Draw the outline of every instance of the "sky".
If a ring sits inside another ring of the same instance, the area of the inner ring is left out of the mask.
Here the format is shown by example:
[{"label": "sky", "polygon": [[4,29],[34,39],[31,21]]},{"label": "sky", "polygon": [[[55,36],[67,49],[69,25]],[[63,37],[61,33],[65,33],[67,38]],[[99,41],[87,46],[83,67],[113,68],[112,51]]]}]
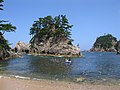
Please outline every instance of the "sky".
[{"label": "sky", "polygon": [[55,16],[57,16],[61,14],[64,15],[66,15],[71,25],[73,25],[72,32],[72,36],[71,36],[74,40],[73,44],[75,45],[79,44],[81,50],[86,50],[90,49],[93,45],[97,37],[101,36],[105,34],[111,34],[116,37],[120,40],[120,0],[4,0],[3,6],[4,10],[2,11],[0,11],[0,19],[7,20],[15,26],[17,27],[16,32],[5,33],[5,37],[12,45],[13,48],[17,42],[20,41],[24,41],[25,43],[29,43],[29,41],[31,38],[31,36],[29,34],[30,28],[35,20],[36,20],[41,17],[44,17],[50,15],[54,17]]}]

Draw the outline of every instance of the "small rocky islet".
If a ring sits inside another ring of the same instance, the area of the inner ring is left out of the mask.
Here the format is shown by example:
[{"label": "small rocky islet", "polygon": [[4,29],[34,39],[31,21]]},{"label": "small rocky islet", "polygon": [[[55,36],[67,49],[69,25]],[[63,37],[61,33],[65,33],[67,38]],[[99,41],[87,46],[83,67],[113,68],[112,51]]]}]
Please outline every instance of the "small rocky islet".
[{"label": "small rocky islet", "polygon": [[25,44],[24,42],[18,42],[16,45],[15,49],[17,52],[21,52],[21,51],[33,54],[44,55],[48,55],[65,56],[70,57],[77,56],[81,56],[80,52],[80,48],[76,46],[73,45],[72,42],[73,41],[70,36],[71,34],[70,29],[71,31],[72,25],[69,25],[68,19],[67,19],[65,15],[60,15],[55,17],[49,16],[47,16],[43,18],[39,18],[36,22],[35,20],[30,30],[30,35],[32,35],[32,39],[30,40],[30,44],[26,45]]},{"label": "small rocky islet", "polygon": [[112,34],[108,34],[106,35],[105,35],[98,37],[93,45],[93,46],[90,50],[91,52],[95,51],[93,52],[117,52],[117,54],[120,54],[120,41],[117,41],[117,38],[111,35]]}]

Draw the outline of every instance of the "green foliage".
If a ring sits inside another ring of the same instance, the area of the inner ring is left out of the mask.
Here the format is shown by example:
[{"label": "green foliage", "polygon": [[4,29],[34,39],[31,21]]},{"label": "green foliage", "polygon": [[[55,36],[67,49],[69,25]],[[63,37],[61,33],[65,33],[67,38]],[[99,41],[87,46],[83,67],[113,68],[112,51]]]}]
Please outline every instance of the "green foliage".
[{"label": "green foliage", "polygon": [[98,37],[94,45],[94,47],[99,48],[100,47],[101,48],[105,48],[103,49],[107,48],[111,48],[113,46],[112,41],[113,39],[116,43],[117,41],[117,39],[110,34],[109,34],[107,35],[106,35]]},{"label": "green foliage", "polygon": [[0,10],[3,10],[2,6],[3,8],[3,5],[1,4],[3,1],[4,0],[0,0]]},{"label": "green foliage", "polygon": [[6,40],[1,36],[0,37],[0,50],[4,49],[2,48],[6,49],[10,49],[9,44],[8,46],[8,41]]},{"label": "green foliage", "polygon": [[71,34],[71,32],[70,32],[73,25],[69,25],[68,19],[67,19],[65,15],[60,15],[53,18],[52,16],[47,16],[43,18],[39,18],[36,22],[35,20],[31,28],[30,29],[30,35],[34,36],[33,37],[31,40],[31,43],[37,35],[37,38],[39,36],[41,38],[46,36],[48,38],[54,36],[59,37],[63,36],[71,40],[72,43],[72,41],[70,36]]},{"label": "green foliage", "polygon": [[[2,33],[3,34],[6,32],[14,32],[16,28],[15,26],[11,26],[13,25],[9,23],[10,24],[4,23],[1,21],[0,24],[0,30]],[[7,22],[7,21],[6,20],[6,22]]]}]

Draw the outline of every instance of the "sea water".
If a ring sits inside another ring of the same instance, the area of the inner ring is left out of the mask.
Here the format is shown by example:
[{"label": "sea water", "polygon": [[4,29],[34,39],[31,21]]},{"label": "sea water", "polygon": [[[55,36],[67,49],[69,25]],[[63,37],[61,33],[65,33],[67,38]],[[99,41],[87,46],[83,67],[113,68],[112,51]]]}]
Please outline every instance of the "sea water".
[{"label": "sea water", "polygon": [[29,79],[38,80],[42,79],[59,80],[63,80],[77,82],[81,83],[81,82],[97,84],[107,84],[105,83],[114,84],[119,84],[120,82],[120,55],[116,55],[116,53],[110,52],[83,52],[81,53],[85,56],[84,57],[72,58],[70,58],[72,62],[70,63],[65,63],[65,60],[69,58],[58,57],[46,56],[41,56],[25,55],[21,56],[23,57],[11,59],[3,61],[0,61],[0,73],[1,77],[11,77],[23,79]]}]

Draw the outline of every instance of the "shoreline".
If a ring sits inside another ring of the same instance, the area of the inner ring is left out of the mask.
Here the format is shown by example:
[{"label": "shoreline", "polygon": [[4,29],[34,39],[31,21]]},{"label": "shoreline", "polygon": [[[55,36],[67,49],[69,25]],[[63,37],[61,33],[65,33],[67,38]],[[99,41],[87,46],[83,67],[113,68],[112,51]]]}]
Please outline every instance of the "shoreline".
[{"label": "shoreline", "polygon": [[58,57],[70,58],[79,57],[83,57],[83,55],[82,54],[78,55],[60,55],[48,54],[42,54],[32,53],[28,53],[28,55],[39,56],[45,56]]},{"label": "shoreline", "polygon": [[84,84],[79,84],[70,82],[60,81],[47,80],[41,79],[39,81],[33,80],[25,80],[21,79],[11,78],[5,77],[7,78],[0,78],[0,86],[1,90],[119,90],[120,86],[118,85],[100,85]]}]

